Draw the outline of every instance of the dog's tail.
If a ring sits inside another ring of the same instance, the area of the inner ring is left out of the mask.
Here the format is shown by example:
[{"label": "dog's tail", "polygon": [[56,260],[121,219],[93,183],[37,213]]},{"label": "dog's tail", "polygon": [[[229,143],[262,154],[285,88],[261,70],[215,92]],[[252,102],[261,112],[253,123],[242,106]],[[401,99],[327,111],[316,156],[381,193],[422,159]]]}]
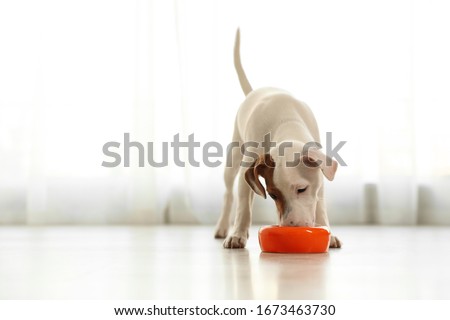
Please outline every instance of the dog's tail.
[{"label": "dog's tail", "polygon": [[240,56],[240,31],[238,27],[236,34],[234,50],[234,62],[235,68],[237,72],[240,84],[243,91],[246,96],[253,90],[247,78],[242,66]]}]

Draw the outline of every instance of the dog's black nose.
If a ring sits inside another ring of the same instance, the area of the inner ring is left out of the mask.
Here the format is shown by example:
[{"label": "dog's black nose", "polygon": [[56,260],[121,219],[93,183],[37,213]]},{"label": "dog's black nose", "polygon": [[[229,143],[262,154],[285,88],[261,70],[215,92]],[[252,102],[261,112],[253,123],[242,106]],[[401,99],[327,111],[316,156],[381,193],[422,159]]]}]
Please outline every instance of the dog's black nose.
[{"label": "dog's black nose", "polygon": [[297,221],[294,219],[288,219],[281,223],[281,225],[288,226],[295,226],[308,227],[312,227],[316,224],[314,222],[308,221]]}]

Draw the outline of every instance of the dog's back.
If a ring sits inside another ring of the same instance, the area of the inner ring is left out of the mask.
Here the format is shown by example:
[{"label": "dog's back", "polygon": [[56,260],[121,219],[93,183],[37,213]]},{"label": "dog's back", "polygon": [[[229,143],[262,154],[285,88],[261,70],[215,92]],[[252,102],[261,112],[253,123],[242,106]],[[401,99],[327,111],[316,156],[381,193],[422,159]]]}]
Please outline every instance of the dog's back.
[{"label": "dog's back", "polygon": [[266,87],[254,90],[250,84],[241,63],[240,54],[240,32],[238,28],[236,35],[234,51],[234,63],[241,87],[246,97],[239,109],[236,120],[236,124],[240,135],[241,141],[262,141],[264,135],[274,130],[284,123],[294,121],[311,133],[310,139],[319,142],[320,140],[317,124],[314,116],[307,104],[294,98],[289,92],[281,89],[270,87]]}]

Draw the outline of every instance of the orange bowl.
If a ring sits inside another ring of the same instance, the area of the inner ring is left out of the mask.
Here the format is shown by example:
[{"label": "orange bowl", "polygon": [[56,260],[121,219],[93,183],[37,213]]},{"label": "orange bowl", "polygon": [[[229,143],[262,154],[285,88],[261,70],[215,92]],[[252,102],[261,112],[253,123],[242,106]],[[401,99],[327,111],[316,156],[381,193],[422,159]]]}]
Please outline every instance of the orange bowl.
[{"label": "orange bowl", "polygon": [[264,226],[259,231],[259,241],[262,252],[283,253],[324,253],[328,251],[330,240],[330,231],[324,227],[293,227],[271,226]]}]

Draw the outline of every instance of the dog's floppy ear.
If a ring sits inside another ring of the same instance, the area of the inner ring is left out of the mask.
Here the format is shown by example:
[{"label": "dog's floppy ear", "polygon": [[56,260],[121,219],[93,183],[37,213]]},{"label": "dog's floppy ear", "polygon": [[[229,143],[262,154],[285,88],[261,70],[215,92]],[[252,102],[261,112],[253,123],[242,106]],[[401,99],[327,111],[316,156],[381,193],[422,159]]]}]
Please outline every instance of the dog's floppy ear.
[{"label": "dog's floppy ear", "polygon": [[245,173],[245,180],[255,193],[265,198],[266,198],[266,192],[264,188],[258,178],[261,176],[266,180],[270,178],[268,177],[273,174],[273,170],[275,166],[275,164],[273,160],[269,154],[263,154],[257,159],[256,159],[248,170]]},{"label": "dog's floppy ear", "polygon": [[318,149],[310,148],[307,155],[302,156],[302,163],[308,167],[319,167],[322,171],[325,177],[331,182],[334,178],[338,165],[337,161],[327,156]]}]

